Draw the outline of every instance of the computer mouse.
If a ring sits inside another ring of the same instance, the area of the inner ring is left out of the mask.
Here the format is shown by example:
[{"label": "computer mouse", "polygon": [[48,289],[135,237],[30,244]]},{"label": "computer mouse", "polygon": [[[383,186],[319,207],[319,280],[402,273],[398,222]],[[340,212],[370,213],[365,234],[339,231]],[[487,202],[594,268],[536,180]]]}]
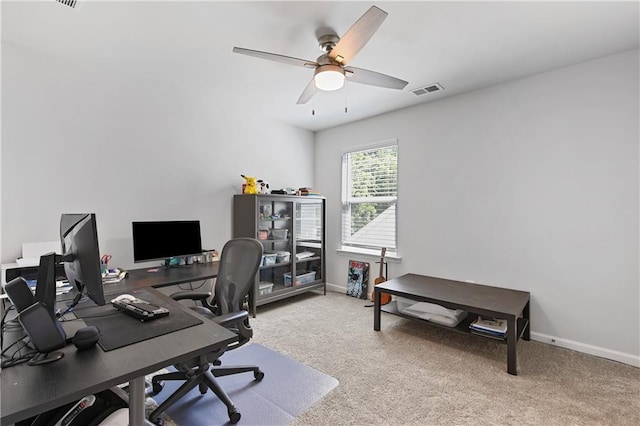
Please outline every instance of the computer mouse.
[{"label": "computer mouse", "polygon": [[129,294],[122,294],[111,300],[112,304],[115,301],[127,300],[128,301],[134,301],[136,298],[133,296]]},{"label": "computer mouse", "polygon": [[101,336],[101,332],[97,327],[93,326],[88,326],[82,328],[77,331],[72,339],[72,343],[75,345],[78,350],[84,350],[93,347],[99,340]]}]

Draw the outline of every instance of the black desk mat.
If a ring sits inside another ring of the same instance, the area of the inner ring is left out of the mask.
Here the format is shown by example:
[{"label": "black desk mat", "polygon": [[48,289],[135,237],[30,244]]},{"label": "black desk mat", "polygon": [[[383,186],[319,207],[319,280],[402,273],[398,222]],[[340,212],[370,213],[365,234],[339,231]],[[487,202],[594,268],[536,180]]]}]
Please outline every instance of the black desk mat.
[{"label": "black desk mat", "polygon": [[79,303],[74,310],[75,315],[80,318],[89,326],[96,326],[101,332],[101,337],[98,343],[105,352],[156,337],[203,323],[203,321],[177,307],[168,304],[156,295],[143,289],[126,293],[155,305],[167,308],[171,313],[167,316],[143,322],[114,308],[109,301],[118,295],[110,295],[106,305],[98,306],[89,301]]}]

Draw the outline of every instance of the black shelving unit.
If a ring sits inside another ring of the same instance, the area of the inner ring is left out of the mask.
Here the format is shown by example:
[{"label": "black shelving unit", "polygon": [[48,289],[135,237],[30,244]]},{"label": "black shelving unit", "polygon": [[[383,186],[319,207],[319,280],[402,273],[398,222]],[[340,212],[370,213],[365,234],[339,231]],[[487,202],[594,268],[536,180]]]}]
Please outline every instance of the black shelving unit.
[{"label": "black shelving unit", "polygon": [[[325,197],[274,195],[252,194],[254,195],[234,195],[233,210],[233,237],[254,237],[263,244],[265,255],[276,256],[276,263],[263,263],[256,278],[256,284],[250,298],[252,314],[256,316],[256,307],[312,290],[322,290],[326,295],[325,251],[326,232],[325,228],[326,208]],[[269,293],[261,294],[260,289],[261,282],[273,284]]]}]

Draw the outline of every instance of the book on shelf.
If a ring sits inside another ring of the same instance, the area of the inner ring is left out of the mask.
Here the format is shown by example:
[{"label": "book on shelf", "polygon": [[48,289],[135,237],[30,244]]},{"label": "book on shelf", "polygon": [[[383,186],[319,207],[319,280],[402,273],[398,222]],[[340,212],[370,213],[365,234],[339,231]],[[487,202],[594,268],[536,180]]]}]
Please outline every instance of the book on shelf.
[{"label": "book on shelf", "polygon": [[479,316],[468,326],[471,330],[476,332],[481,333],[502,337],[506,336],[507,328],[507,321],[503,319],[485,319]]},{"label": "book on shelf", "polygon": [[498,340],[503,341],[507,340],[506,339],[506,333],[504,334],[497,334],[486,332],[477,331],[472,329],[470,331],[471,335],[472,334],[481,336]]},{"label": "book on shelf", "polygon": [[319,191],[313,189],[313,188],[306,187],[302,187],[297,190],[299,195],[306,196],[313,195],[318,196],[320,195]]},{"label": "book on shelf", "polygon": [[299,260],[309,258],[315,256],[315,253],[310,251],[305,251],[297,253],[296,254],[296,259]]}]

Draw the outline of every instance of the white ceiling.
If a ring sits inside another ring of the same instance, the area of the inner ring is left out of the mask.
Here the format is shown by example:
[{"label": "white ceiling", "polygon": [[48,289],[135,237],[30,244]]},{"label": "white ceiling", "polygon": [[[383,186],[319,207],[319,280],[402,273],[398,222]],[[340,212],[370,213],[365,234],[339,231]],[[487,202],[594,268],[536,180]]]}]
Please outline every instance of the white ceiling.
[{"label": "white ceiling", "polygon": [[[226,107],[264,115],[314,131],[413,105],[639,47],[639,2],[452,2],[319,2],[111,1],[79,0],[75,10],[52,0],[10,2],[2,0],[2,41],[61,56],[94,62],[142,77],[149,76],[171,84],[190,85],[224,103]],[[329,26],[342,35],[373,3],[390,14],[378,31],[350,65],[391,75],[409,81],[409,85],[402,91],[348,83],[341,91],[320,93],[306,105],[296,105],[296,100],[312,76],[312,70],[231,53],[236,46],[314,60],[322,53],[317,45],[315,32],[320,27]],[[438,81],[446,89],[442,92],[417,97],[408,90]]]}]

